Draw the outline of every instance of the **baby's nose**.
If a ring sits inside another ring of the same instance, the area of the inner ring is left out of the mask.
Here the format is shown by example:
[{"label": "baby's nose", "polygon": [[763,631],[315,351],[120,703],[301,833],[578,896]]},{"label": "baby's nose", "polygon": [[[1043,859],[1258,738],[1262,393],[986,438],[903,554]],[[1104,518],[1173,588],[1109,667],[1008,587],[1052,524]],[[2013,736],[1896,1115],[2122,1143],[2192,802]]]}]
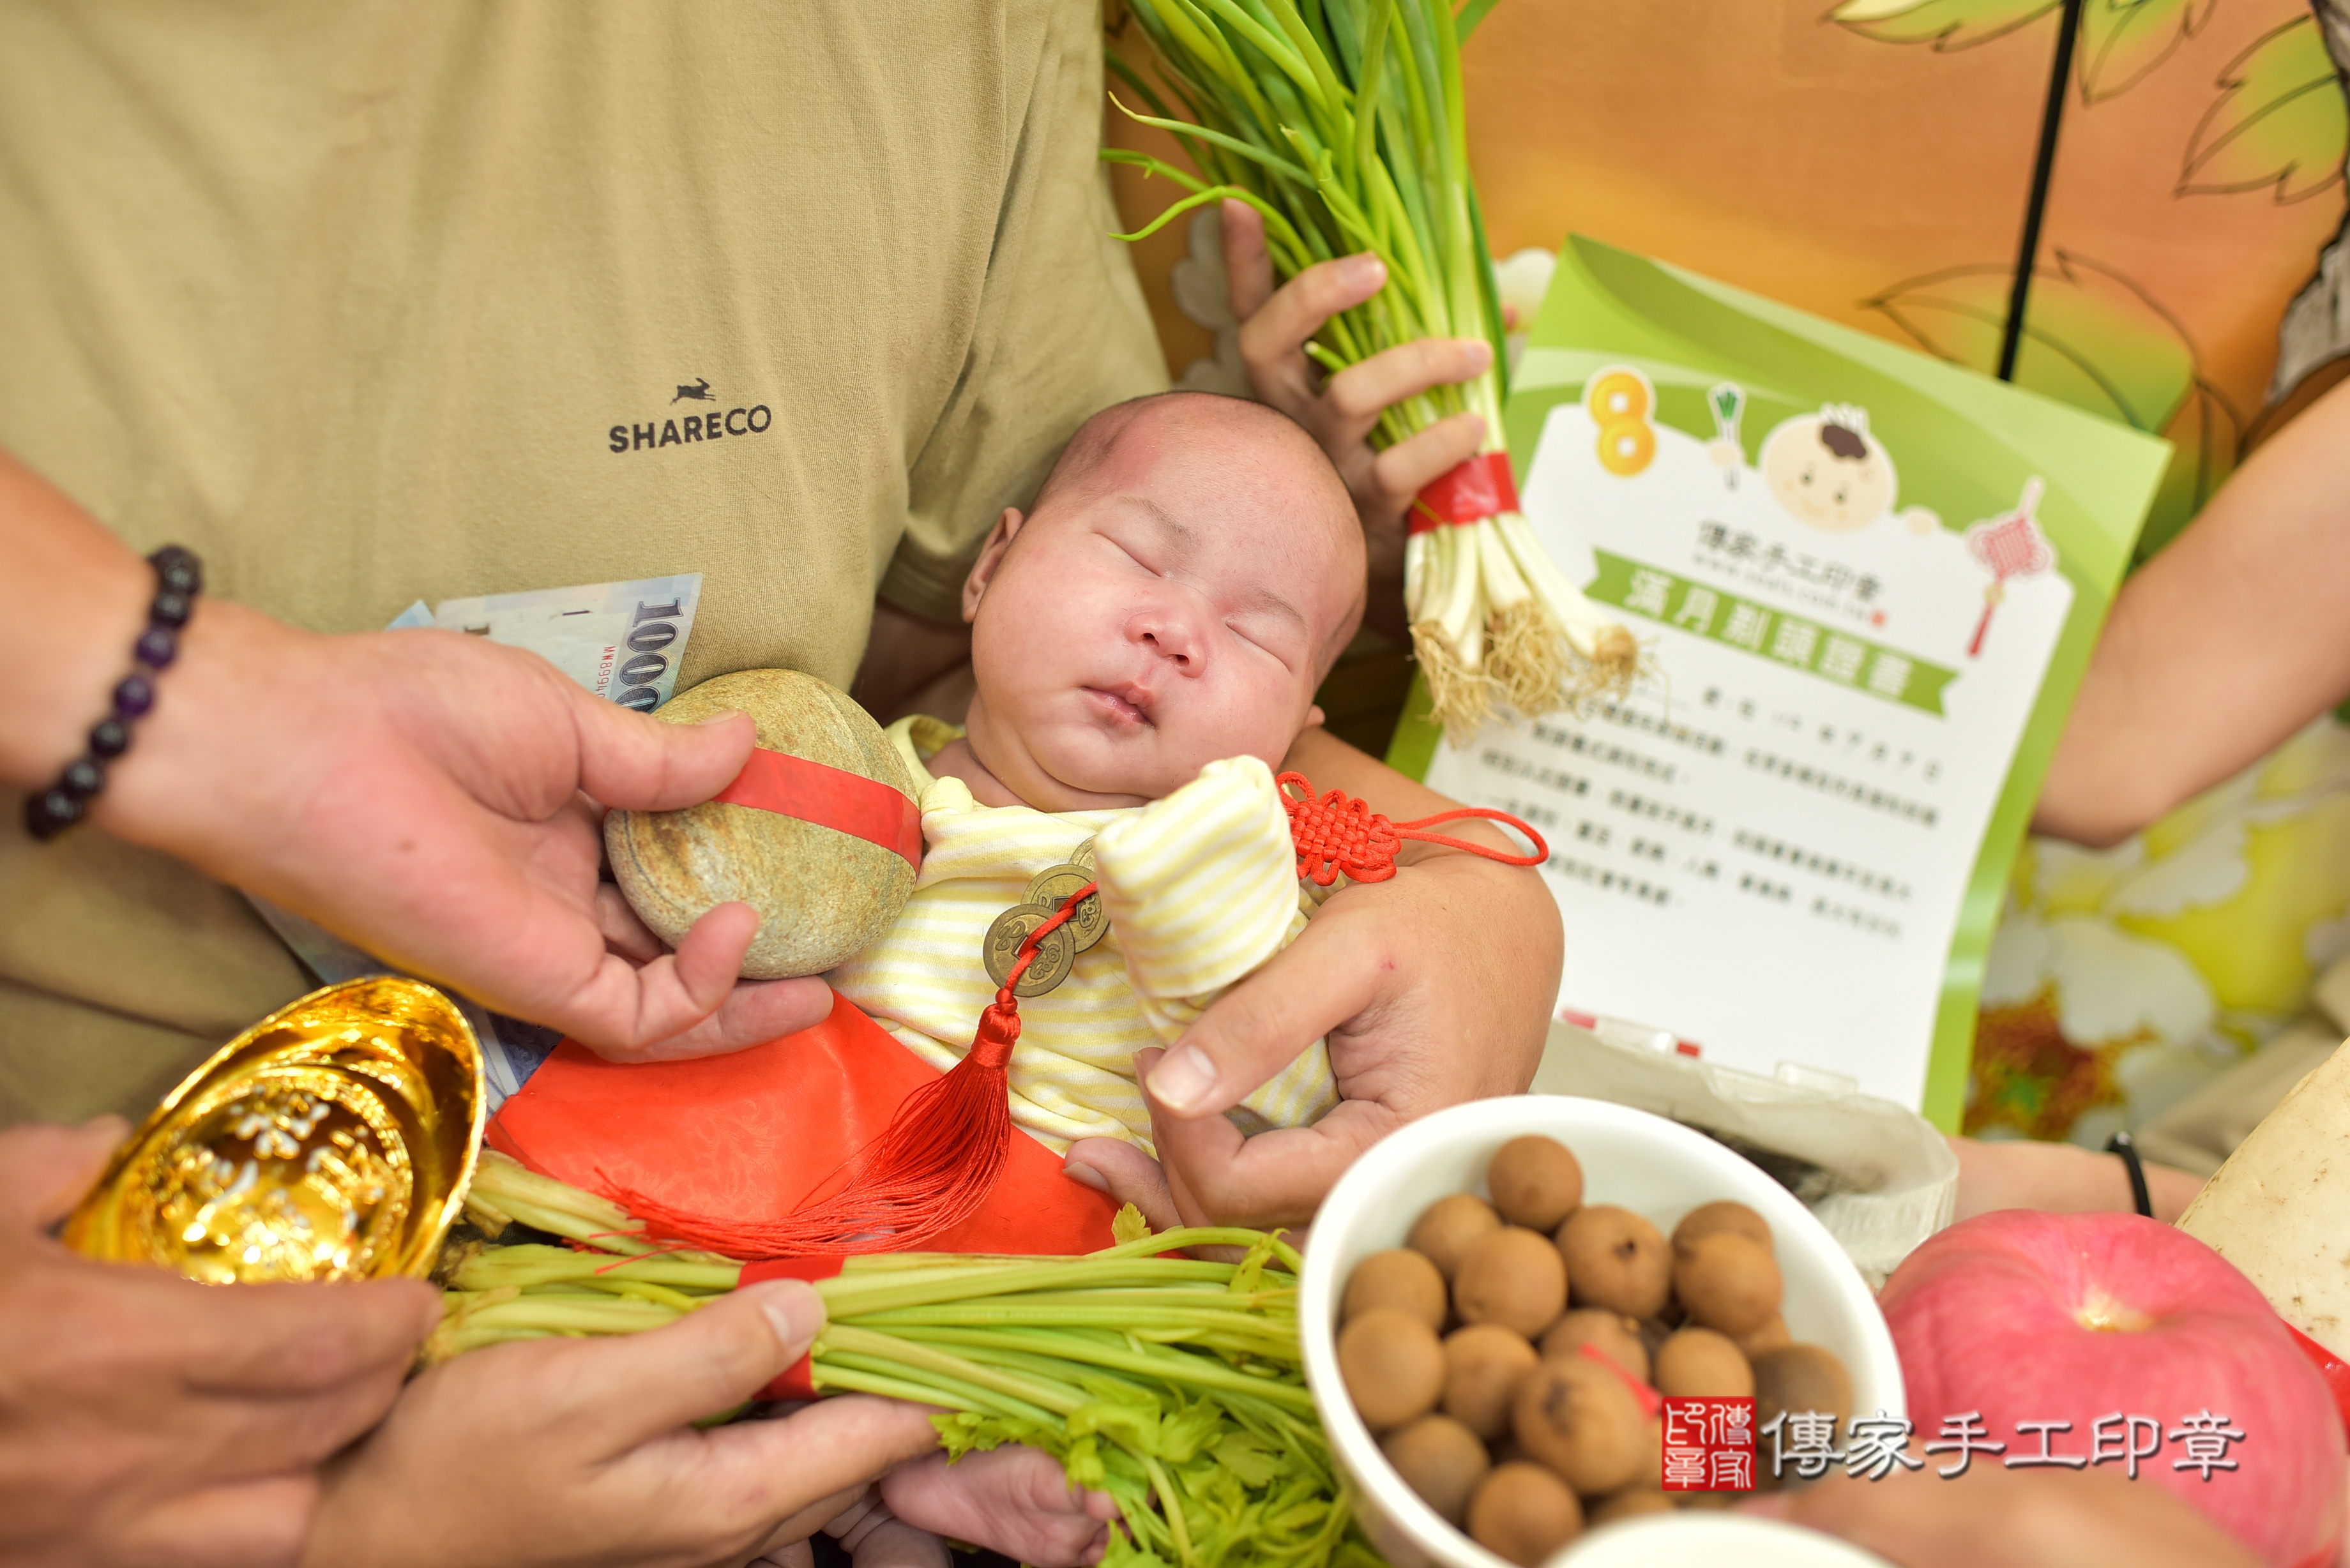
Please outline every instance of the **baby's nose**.
[{"label": "baby's nose", "polygon": [[1187,674],[1197,673],[1204,661],[1206,647],[1202,628],[1197,617],[1180,605],[1159,605],[1136,617],[1128,628],[1136,640]]},{"label": "baby's nose", "polygon": [[1178,666],[1187,668],[1191,665],[1193,657],[1185,639],[1164,627],[1145,628],[1140,634],[1139,640]]}]

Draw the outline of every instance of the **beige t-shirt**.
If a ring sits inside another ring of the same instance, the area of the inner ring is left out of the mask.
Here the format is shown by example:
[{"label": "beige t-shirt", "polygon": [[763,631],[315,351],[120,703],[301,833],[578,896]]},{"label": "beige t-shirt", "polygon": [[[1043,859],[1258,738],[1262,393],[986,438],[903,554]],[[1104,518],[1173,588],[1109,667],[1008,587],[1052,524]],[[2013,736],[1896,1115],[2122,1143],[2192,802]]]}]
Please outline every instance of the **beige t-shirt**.
[{"label": "beige t-shirt", "polygon": [[[1025,502],[1065,438],[1094,410],[1164,385],[1164,370],[1096,161],[1102,98],[1098,14],[1087,0],[957,0],[922,6],[702,0],[686,6],[291,1],[229,7],[63,0],[0,10],[0,440],[142,551],[175,540],[204,556],[210,590],[324,631],[376,628],[411,601],[700,571],[704,585],[680,686],[741,667],[793,666],[846,686],[861,655],[874,593],[947,619],[968,558],[1001,508]],[[0,831],[0,1119],[142,1106],[210,1043],[302,989],[301,973],[225,893],[163,860],[80,833],[44,849]]]}]

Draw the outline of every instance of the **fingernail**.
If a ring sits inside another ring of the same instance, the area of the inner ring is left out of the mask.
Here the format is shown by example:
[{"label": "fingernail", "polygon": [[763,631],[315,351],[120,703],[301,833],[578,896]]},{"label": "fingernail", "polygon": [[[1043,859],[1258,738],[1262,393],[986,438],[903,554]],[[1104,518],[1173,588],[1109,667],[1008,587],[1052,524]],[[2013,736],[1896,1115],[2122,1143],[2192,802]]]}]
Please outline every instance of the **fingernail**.
[{"label": "fingernail", "polygon": [[1384,264],[1375,255],[1361,254],[1344,258],[1340,264],[1340,274],[1342,281],[1349,285],[1363,285],[1383,281],[1385,275]]},{"label": "fingernail", "polygon": [[1469,357],[1481,369],[1491,363],[1492,352],[1492,344],[1482,338],[1461,340]]},{"label": "fingernail", "polygon": [[696,722],[697,726],[706,726],[723,723],[744,716],[741,710],[724,709]]},{"label": "fingernail", "polygon": [[1180,1114],[1194,1109],[1213,1091],[1218,1078],[1213,1063],[1199,1046],[1180,1045],[1161,1060],[1145,1085],[1153,1099],[1170,1110]]},{"label": "fingernail", "polygon": [[795,1281],[782,1281],[763,1291],[757,1303],[781,1342],[788,1346],[806,1345],[824,1325],[827,1314],[822,1299],[809,1284]]},{"label": "fingernail", "polygon": [[1065,1163],[1063,1173],[1065,1177],[1107,1195],[1110,1189],[1106,1179],[1091,1167],[1073,1159]]}]

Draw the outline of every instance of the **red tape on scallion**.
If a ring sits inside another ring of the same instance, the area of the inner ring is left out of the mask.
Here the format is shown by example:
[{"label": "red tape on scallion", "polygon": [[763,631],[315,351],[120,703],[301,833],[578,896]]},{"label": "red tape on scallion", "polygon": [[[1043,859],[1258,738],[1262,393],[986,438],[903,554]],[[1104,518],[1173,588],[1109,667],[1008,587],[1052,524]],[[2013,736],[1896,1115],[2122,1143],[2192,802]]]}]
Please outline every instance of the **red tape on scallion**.
[{"label": "red tape on scallion", "polygon": [[1408,532],[1414,535],[1430,532],[1440,526],[1466,524],[1521,509],[1507,455],[1500,452],[1489,452],[1466,460],[1422,488],[1409,512]]}]

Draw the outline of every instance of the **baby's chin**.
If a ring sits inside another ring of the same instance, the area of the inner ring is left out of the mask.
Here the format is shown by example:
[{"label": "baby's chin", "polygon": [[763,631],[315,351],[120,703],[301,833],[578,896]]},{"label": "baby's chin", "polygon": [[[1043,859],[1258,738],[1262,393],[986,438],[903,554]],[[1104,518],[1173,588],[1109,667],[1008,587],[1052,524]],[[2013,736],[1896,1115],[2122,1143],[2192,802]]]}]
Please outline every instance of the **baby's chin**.
[{"label": "baby's chin", "polygon": [[1098,809],[1142,804],[1163,797],[1191,780],[1212,756],[1186,768],[1171,764],[1153,748],[1132,740],[1115,740],[1097,733],[1081,733],[1066,739],[1052,737],[1028,747],[1031,763],[1068,802],[1046,808],[1061,810]]}]

